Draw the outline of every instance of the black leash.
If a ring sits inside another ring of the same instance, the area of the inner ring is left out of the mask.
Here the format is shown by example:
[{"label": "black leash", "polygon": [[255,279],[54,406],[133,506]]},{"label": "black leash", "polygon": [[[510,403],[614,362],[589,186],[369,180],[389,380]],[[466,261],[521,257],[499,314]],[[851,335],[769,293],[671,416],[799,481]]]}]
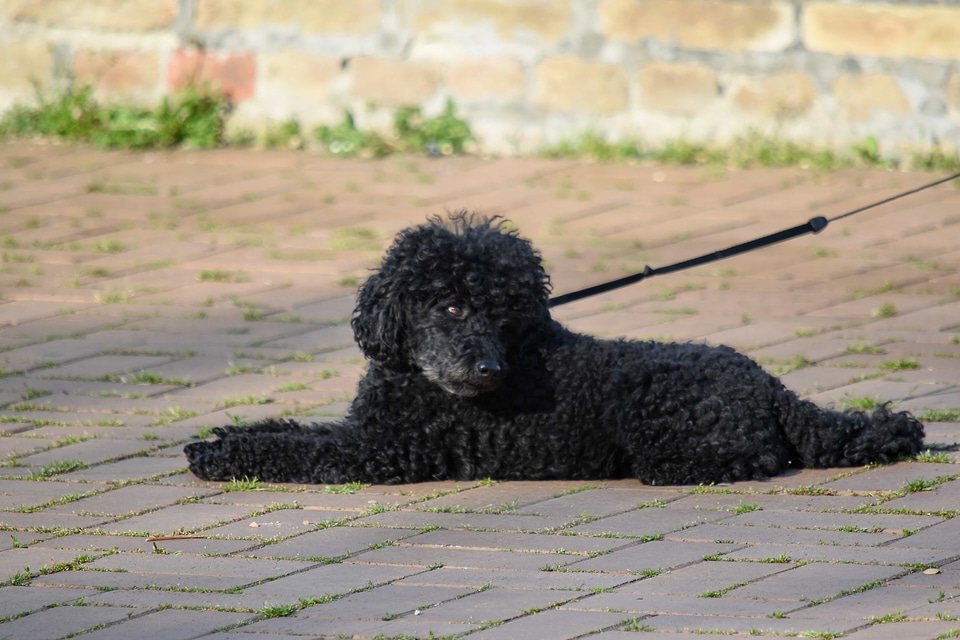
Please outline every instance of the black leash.
[{"label": "black leash", "polygon": [[626,286],[656,275],[662,275],[698,266],[764,247],[810,233],[817,234],[833,222],[925,190],[960,177],[959,172],[952,175],[836,216],[829,219],[821,216],[815,217],[803,224],[756,239],[698,257],[663,267],[653,269],[649,265],[641,272],[572,292],[553,297],[549,301],[549,306],[554,307],[588,297],[600,294]]}]

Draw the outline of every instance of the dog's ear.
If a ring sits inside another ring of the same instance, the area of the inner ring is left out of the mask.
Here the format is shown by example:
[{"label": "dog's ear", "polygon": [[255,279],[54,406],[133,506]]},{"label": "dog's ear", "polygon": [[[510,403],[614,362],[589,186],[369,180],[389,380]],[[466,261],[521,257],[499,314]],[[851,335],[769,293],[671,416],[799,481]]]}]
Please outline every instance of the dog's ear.
[{"label": "dog's ear", "polygon": [[390,278],[381,271],[370,276],[358,292],[357,302],[351,322],[357,344],[369,359],[385,363],[399,363],[405,361],[404,332],[405,319],[399,291]]}]

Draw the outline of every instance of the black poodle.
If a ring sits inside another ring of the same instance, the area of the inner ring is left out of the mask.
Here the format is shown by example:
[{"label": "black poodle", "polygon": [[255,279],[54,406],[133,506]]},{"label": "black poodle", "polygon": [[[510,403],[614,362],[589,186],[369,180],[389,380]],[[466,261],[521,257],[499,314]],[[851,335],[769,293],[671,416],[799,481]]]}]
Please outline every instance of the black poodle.
[{"label": "black poodle", "polygon": [[191,472],[210,481],[250,476],[269,482],[328,483],[403,483],[450,479],[590,479],[631,477],[655,485],[724,482],[771,477],[790,468],[848,466],[890,461],[919,452],[924,427],[909,414],[879,408],[872,413],[827,411],[793,393],[749,358],[728,347],[643,341],[603,340],[571,332],[552,319],[547,305],[551,288],[537,251],[502,223],[455,214],[447,224],[439,219],[400,232],[380,267],[360,289],[352,323],[357,342],[370,363],[348,415],[340,422],[302,426],[287,420],[269,420],[248,426],[215,429],[216,439],[186,445]]}]

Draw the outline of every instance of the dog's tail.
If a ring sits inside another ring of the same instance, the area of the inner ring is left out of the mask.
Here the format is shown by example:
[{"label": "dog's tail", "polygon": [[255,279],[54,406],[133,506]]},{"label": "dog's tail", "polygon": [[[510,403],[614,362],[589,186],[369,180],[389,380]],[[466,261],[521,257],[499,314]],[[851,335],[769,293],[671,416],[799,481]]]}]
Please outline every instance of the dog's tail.
[{"label": "dog's tail", "polygon": [[819,407],[811,402],[798,399],[792,392],[785,390],[780,404],[782,421],[788,441],[793,445],[804,467],[816,468],[860,466],[872,463],[888,463],[917,454],[922,448],[924,433],[923,425],[908,412],[893,412],[886,404],[868,412],[857,410],[835,411]]},{"label": "dog's tail", "polygon": [[285,420],[267,420],[248,426],[215,428],[213,432],[217,439],[187,444],[184,449],[191,471],[201,479],[220,481],[247,478],[270,482],[289,482],[306,483],[315,482],[324,452],[324,443],[332,440],[331,429],[324,424],[304,426]]}]

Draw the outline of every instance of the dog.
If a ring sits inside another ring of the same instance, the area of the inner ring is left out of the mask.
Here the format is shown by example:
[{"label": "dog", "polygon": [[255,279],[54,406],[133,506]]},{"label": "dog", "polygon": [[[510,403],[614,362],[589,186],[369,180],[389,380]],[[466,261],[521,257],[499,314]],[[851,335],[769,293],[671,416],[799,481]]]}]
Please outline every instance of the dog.
[{"label": "dog", "polygon": [[396,484],[440,480],[515,480],[636,478],[649,485],[717,483],[769,478],[790,469],[840,467],[890,462],[917,454],[924,438],[923,425],[907,412],[892,412],[886,405],[871,412],[828,410],[802,399],[748,357],[728,347],[689,343],[600,339],[570,331],[552,318],[548,305],[551,286],[539,253],[504,222],[461,213],[444,220],[437,218],[399,233],[378,269],[361,285],[351,323],[358,344],[369,363],[347,416],[338,422],[303,425],[280,419],[214,429],[216,439],[188,444],[185,450],[191,472],[206,480],[254,477],[267,482]]}]

